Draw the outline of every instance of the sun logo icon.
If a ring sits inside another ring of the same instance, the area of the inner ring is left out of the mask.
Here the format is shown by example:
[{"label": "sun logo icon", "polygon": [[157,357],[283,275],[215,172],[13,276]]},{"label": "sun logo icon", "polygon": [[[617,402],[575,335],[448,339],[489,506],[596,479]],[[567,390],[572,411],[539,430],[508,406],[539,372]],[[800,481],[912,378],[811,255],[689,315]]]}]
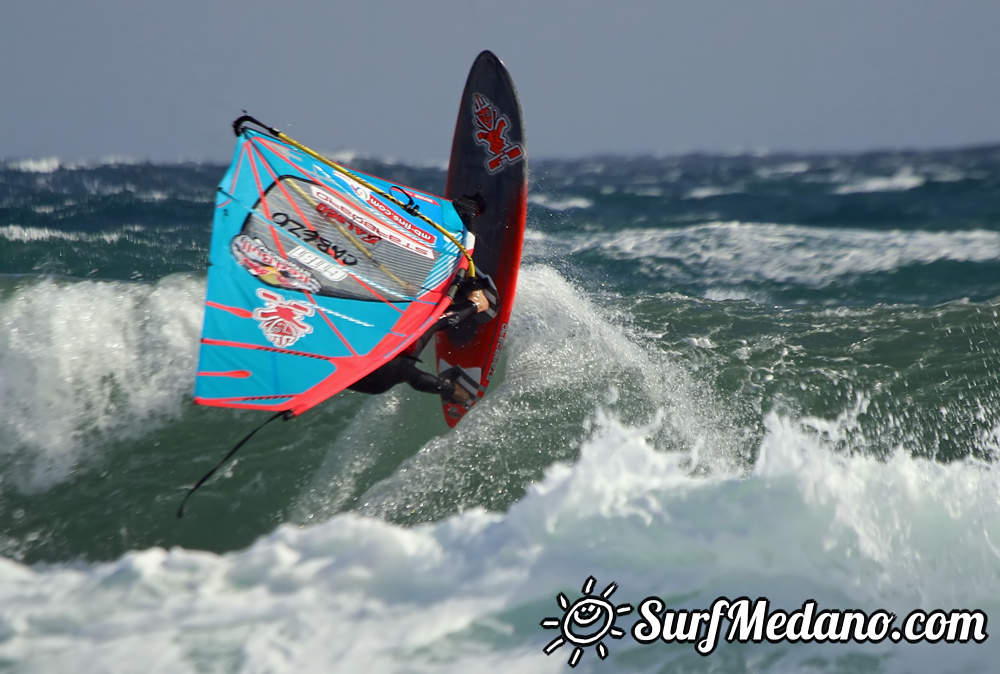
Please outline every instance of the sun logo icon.
[{"label": "sun logo icon", "polygon": [[583,596],[571,604],[565,594],[560,592],[557,597],[557,601],[564,614],[562,618],[550,617],[543,619],[540,624],[544,629],[561,629],[561,635],[549,643],[543,650],[546,655],[550,655],[568,641],[575,646],[567,663],[574,668],[579,662],[585,647],[596,644],[597,655],[603,660],[608,656],[608,650],[602,639],[608,635],[615,639],[620,639],[625,635],[625,631],[614,626],[615,617],[633,612],[633,606],[629,604],[614,605],[608,600],[618,587],[614,581],[598,596],[590,595],[597,580],[591,575],[585,582],[582,588]]}]

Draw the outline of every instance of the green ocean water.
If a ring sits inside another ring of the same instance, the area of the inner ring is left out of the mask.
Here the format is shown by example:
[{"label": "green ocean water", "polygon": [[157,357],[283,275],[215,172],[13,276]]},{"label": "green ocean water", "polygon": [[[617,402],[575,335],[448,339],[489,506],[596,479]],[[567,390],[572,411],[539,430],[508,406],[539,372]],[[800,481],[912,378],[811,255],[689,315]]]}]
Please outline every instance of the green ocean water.
[{"label": "green ocean water", "polygon": [[[92,582],[97,602],[113,602],[104,573],[122,573],[129,592],[153,592],[142,583],[203,583],[216,566],[231,585],[204,592],[208,613],[180,612],[221,629],[176,671],[255,671],[247,639],[228,617],[241,587],[261,589],[269,599],[308,586],[296,561],[283,582],[269,576],[288,550],[336,569],[371,544],[383,547],[362,565],[381,582],[356,591],[394,606],[437,606],[416,588],[440,557],[485,588],[494,573],[513,578],[512,595],[484,593],[455,629],[415,650],[323,649],[294,628],[294,609],[264,599],[290,632],[291,661],[317,666],[334,652],[379,671],[394,671],[406,652],[414,671],[491,670],[516,661],[524,671],[556,671],[566,663],[540,653],[547,636],[536,626],[558,591],[575,591],[589,572],[616,578],[624,592],[673,592],[677,605],[707,605],[720,593],[769,593],[796,605],[812,595],[833,604],[881,606],[996,604],[997,462],[999,447],[1000,147],[945,151],[795,156],[602,157],[533,163],[523,269],[501,374],[485,401],[452,432],[442,422],[437,401],[401,387],[382,397],[340,394],[300,418],[268,426],[193,498],[182,521],[173,516],[186,489],[263,417],[253,412],[200,408],[191,403],[214,189],[225,167],[209,165],[6,163],[0,172],[0,555],[52,602],[71,569]],[[926,651],[871,647],[859,650],[732,649],[711,658],[618,645],[617,667],[587,655],[587,671],[655,671],[670,664],[691,671],[907,671]],[[71,628],[65,650],[51,650],[45,628],[20,628],[13,610],[0,625],[0,658],[35,671],[82,647]],[[355,168],[433,192],[443,192],[444,170],[355,159]],[[953,671],[978,671],[998,649],[992,641],[962,652]],[[315,609],[320,619],[343,621],[342,590],[329,589]],[[377,624],[358,617],[356,644],[376,643]],[[186,618],[166,618],[164,642],[180,643]],[[471,596],[461,583],[436,595],[459,602]],[[189,580],[166,580],[182,566]],[[168,605],[150,598],[153,613]]]}]

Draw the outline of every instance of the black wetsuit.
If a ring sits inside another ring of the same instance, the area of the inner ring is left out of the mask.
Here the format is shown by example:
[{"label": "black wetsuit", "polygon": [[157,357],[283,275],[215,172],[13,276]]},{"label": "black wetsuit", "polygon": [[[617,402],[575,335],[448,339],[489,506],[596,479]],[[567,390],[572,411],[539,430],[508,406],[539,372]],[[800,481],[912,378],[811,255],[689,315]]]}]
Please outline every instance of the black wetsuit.
[{"label": "black wetsuit", "polygon": [[432,337],[438,330],[455,325],[477,313],[476,305],[470,301],[465,301],[458,308],[445,314],[405,352],[348,387],[352,391],[369,394],[382,394],[401,382],[405,382],[418,391],[428,393],[436,393],[449,400],[454,395],[455,383],[418,369],[419,355]]}]

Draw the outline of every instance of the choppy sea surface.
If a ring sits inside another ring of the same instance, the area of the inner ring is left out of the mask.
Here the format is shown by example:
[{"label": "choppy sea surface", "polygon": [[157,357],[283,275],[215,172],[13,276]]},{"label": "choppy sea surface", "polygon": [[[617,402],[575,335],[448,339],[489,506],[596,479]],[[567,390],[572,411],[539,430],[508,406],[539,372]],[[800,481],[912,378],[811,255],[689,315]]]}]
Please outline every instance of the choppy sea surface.
[{"label": "choppy sea surface", "polygon": [[[637,613],[616,618],[626,637],[606,640],[607,660],[587,646],[574,672],[993,672],[1000,652],[1000,521],[1000,152],[1000,146],[943,151],[824,155],[609,157],[533,163],[524,262],[500,376],[483,402],[449,432],[434,398],[399,387],[378,398],[344,392],[293,421],[268,425],[190,501],[183,520],[174,514],[185,491],[265,414],[193,406],[191,402],[214,193],[223,165],[63,164],[57,158],[0,162],[0,672],[567,672],[572,645],[542,652],[558,633],[541,628],[542,619],[562,616],[559,593],[574,601],[591,575],[597,592],[616,582],[615,604],[659,596],[669,609],[706,610],[717,597],[764,597],[790,611],[812,598],[821,609],[889,610],[901,618],[914,609],[979,609],[990,618],[981,644],[831,643],[724,644],[705,658],[690,644],[640,644],[628,633]],[[355,158],[355,168],[440,194],[444,170]]]}]

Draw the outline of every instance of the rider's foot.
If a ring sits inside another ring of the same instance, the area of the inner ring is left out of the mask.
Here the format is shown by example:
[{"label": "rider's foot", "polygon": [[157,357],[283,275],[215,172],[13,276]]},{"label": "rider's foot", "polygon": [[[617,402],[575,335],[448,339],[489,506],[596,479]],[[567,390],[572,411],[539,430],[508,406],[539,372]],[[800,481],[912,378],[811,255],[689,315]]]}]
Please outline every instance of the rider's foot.
[{"label": "rider's foot", "polygon": [[475,403],[477,384],[474,380],[459,367],[454,367],[440,375],[441,379],[451,384],[453,388],[447,398],[448,401],[462,406],[468,409]]},{"label": "rider's foot", "polygon": [[455,402],[464,406],[468,406],[472,400],[471,394],[462,386],[456,383],[451,397],[453,402]]},{"label": "rider's foot", "polygon": [[468,299],[476,306],[477,313],[481,313],[487,311],[490,307],[490,303],[482,289],[478,290],[475,290],[468,294]]}]

